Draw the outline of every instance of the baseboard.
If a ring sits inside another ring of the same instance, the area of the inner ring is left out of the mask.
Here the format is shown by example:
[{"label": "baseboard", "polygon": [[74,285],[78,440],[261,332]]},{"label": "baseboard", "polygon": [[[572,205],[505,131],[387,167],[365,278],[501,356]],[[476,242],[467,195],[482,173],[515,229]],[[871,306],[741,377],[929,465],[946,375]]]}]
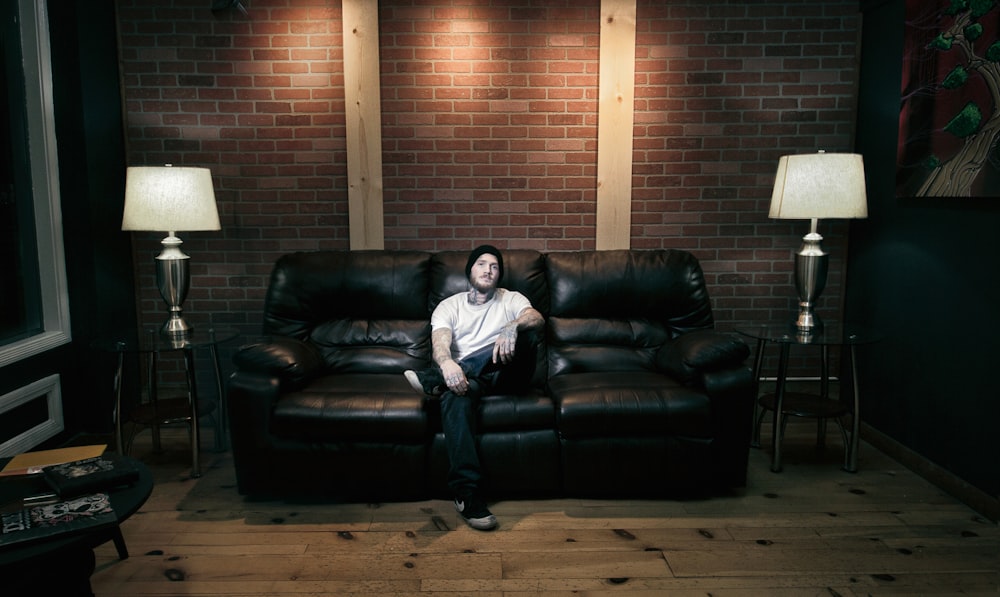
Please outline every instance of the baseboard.
[{"label": "baseboard", "polygon": [[970,507],[996,524],[1000,520],[1000,498],[992,496],[970,484],[881,432],[862,422],[861,427],[861,437],[870,444],[912,471]]}]

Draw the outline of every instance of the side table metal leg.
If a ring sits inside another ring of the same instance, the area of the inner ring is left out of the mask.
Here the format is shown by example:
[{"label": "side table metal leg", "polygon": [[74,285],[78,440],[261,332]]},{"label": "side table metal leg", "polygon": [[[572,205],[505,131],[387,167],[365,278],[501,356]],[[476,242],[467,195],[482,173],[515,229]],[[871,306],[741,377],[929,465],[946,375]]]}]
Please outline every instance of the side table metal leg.
[{"label": "side table metal leg", "polygon": [[[829,388],[830,384],[829,367],[829,346],[824,344],[821,348],[821,381],[820,398],[824,400],[829,399]],[[826,443],[827,421],[825,417],[817,417],[817,449],[825,449]]]},{"label": "side table metal leg", "polygon": [[194,351],[190,347],[184,349],[184,361],[188,387],[188,397],[191,421],[190,422],[191,435],[192,467],[191,476],[196,478],[201,476],[200,465],[200,446],[199,413],[195,373]]},{"label": "side table metal leg", "polygon": [[786,417],[783,412],[784,406],[785,384],[786,382],[790,344],[782,342],[779,359],[778,376],[776,381],[775,406],[773,417],[773,433],[772,472],[780,472],[782,468],[781,459],[781,451]]},{"label": "side table metal leg", "polygon": [[766,345],[766,341],[758,338],[753,368],[753,384],[752,382],[753,408],[754,415],[752,421],[753,427],[751,439],[751,447],[760,448],[760,432],[764,414],[764,410],[758,405],[759,397],[759,383],[764,354],[764,349]]},{"label": "side table metal leg", "polygon": [[147,362],[147,392],[150,403],[152,407],[153,415],[150,425],[151,425],[152,442],[154,452],[159,453],[162,449],[160,432],[161,416],[158,405],[157,368],[156,361],[159,355],[155,352],[150,352],[146,354]]},{"label": "side table metal leg", "polygon": [[857,472],[858,457],[860,438],[860,396],[857,370],[856,345],[850,344],[850,353],[851,377],[853,388],[853,402],[852,427],[849,448],[846,453],[844,469],[848,472]]},{"label": "side table metal leg", "polygon": [[215,337],[214,330],[210,330],[210,334],[211,344],[209,345],[215,377],[217,394],[216,421],[215,447],[217,451],[224,450],[228,444],[227,438],[228,428],[226,399],[221,378],[221,369]]},{"label": "side table metal leg", "polygon": [[125,448],[123,434],[122,411],[121,399],[124,367],[124,351],[125,347],[123,342],[117,342],[117,365],[115,374],[113,387],[114,395],[114,419],[116,450],[119,455],[125,455]]}]

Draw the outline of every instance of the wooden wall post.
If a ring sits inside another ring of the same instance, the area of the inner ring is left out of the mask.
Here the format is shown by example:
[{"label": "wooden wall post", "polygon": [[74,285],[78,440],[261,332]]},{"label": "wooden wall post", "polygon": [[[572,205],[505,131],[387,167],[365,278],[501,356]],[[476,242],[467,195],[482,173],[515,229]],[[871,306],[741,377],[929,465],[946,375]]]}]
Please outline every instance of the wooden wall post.
[{"label": "wooden wall post", "polygon": [[634,111],[636,0],[602,0],[601,6],[597,183],[596,234],[596,250],[630,249],[632,167],[632,146]]},{"label": "wooden wall post", "polygon": [[345,97],[350,245],[351,250],[372,249],[384,250],[383,193],[378,15],[378,2],[369,0],[343,0],[343,26]]}]

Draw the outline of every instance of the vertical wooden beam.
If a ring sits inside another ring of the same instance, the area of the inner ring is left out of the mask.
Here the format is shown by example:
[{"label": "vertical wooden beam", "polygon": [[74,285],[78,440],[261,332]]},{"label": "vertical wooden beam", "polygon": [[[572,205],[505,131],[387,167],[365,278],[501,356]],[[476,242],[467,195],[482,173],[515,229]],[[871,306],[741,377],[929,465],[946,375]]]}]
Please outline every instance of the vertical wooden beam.
[{"label": "vertical wooden beam", "polygon": [[383,193],[378,18],[378,2],[371,0],[342,0],[343,19],[344,69],[350,244],[351,250],[372,249],[384,249]]},{"label": "vertical wooden beam", "polygon": [[631,200],[632,190],[632,144],[634,113],[635,42],[636,24],[636,0],[601,0],[601,6],[597,191],[596,234],[596,250],[630,249]]}]

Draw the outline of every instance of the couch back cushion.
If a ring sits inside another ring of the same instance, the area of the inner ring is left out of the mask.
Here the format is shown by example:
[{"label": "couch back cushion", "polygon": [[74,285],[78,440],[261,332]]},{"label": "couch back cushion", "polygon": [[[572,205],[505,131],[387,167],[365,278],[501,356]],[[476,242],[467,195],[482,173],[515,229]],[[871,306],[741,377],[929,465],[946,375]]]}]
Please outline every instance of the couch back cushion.
[{"label": "couch back cushion", "polygon": [[713,327],[711,307],[700,264],[692,254],[679,250],[612,250],[553,253],[546,254],[550,307],[548,322],[549,376],[577,372],[654,369],[654,356],[657,349],[685,331]]},{"label": "couch back cushion", "polygon": [[263,329],[265,334],[308,339],[319,347],[329,367],[340,372],[391,373],[424,365],[430,355],[429,326],[427,306],[430,254],[416,251],[317,251],[288,254],[279,259],[273,269],[265,302]]}]

